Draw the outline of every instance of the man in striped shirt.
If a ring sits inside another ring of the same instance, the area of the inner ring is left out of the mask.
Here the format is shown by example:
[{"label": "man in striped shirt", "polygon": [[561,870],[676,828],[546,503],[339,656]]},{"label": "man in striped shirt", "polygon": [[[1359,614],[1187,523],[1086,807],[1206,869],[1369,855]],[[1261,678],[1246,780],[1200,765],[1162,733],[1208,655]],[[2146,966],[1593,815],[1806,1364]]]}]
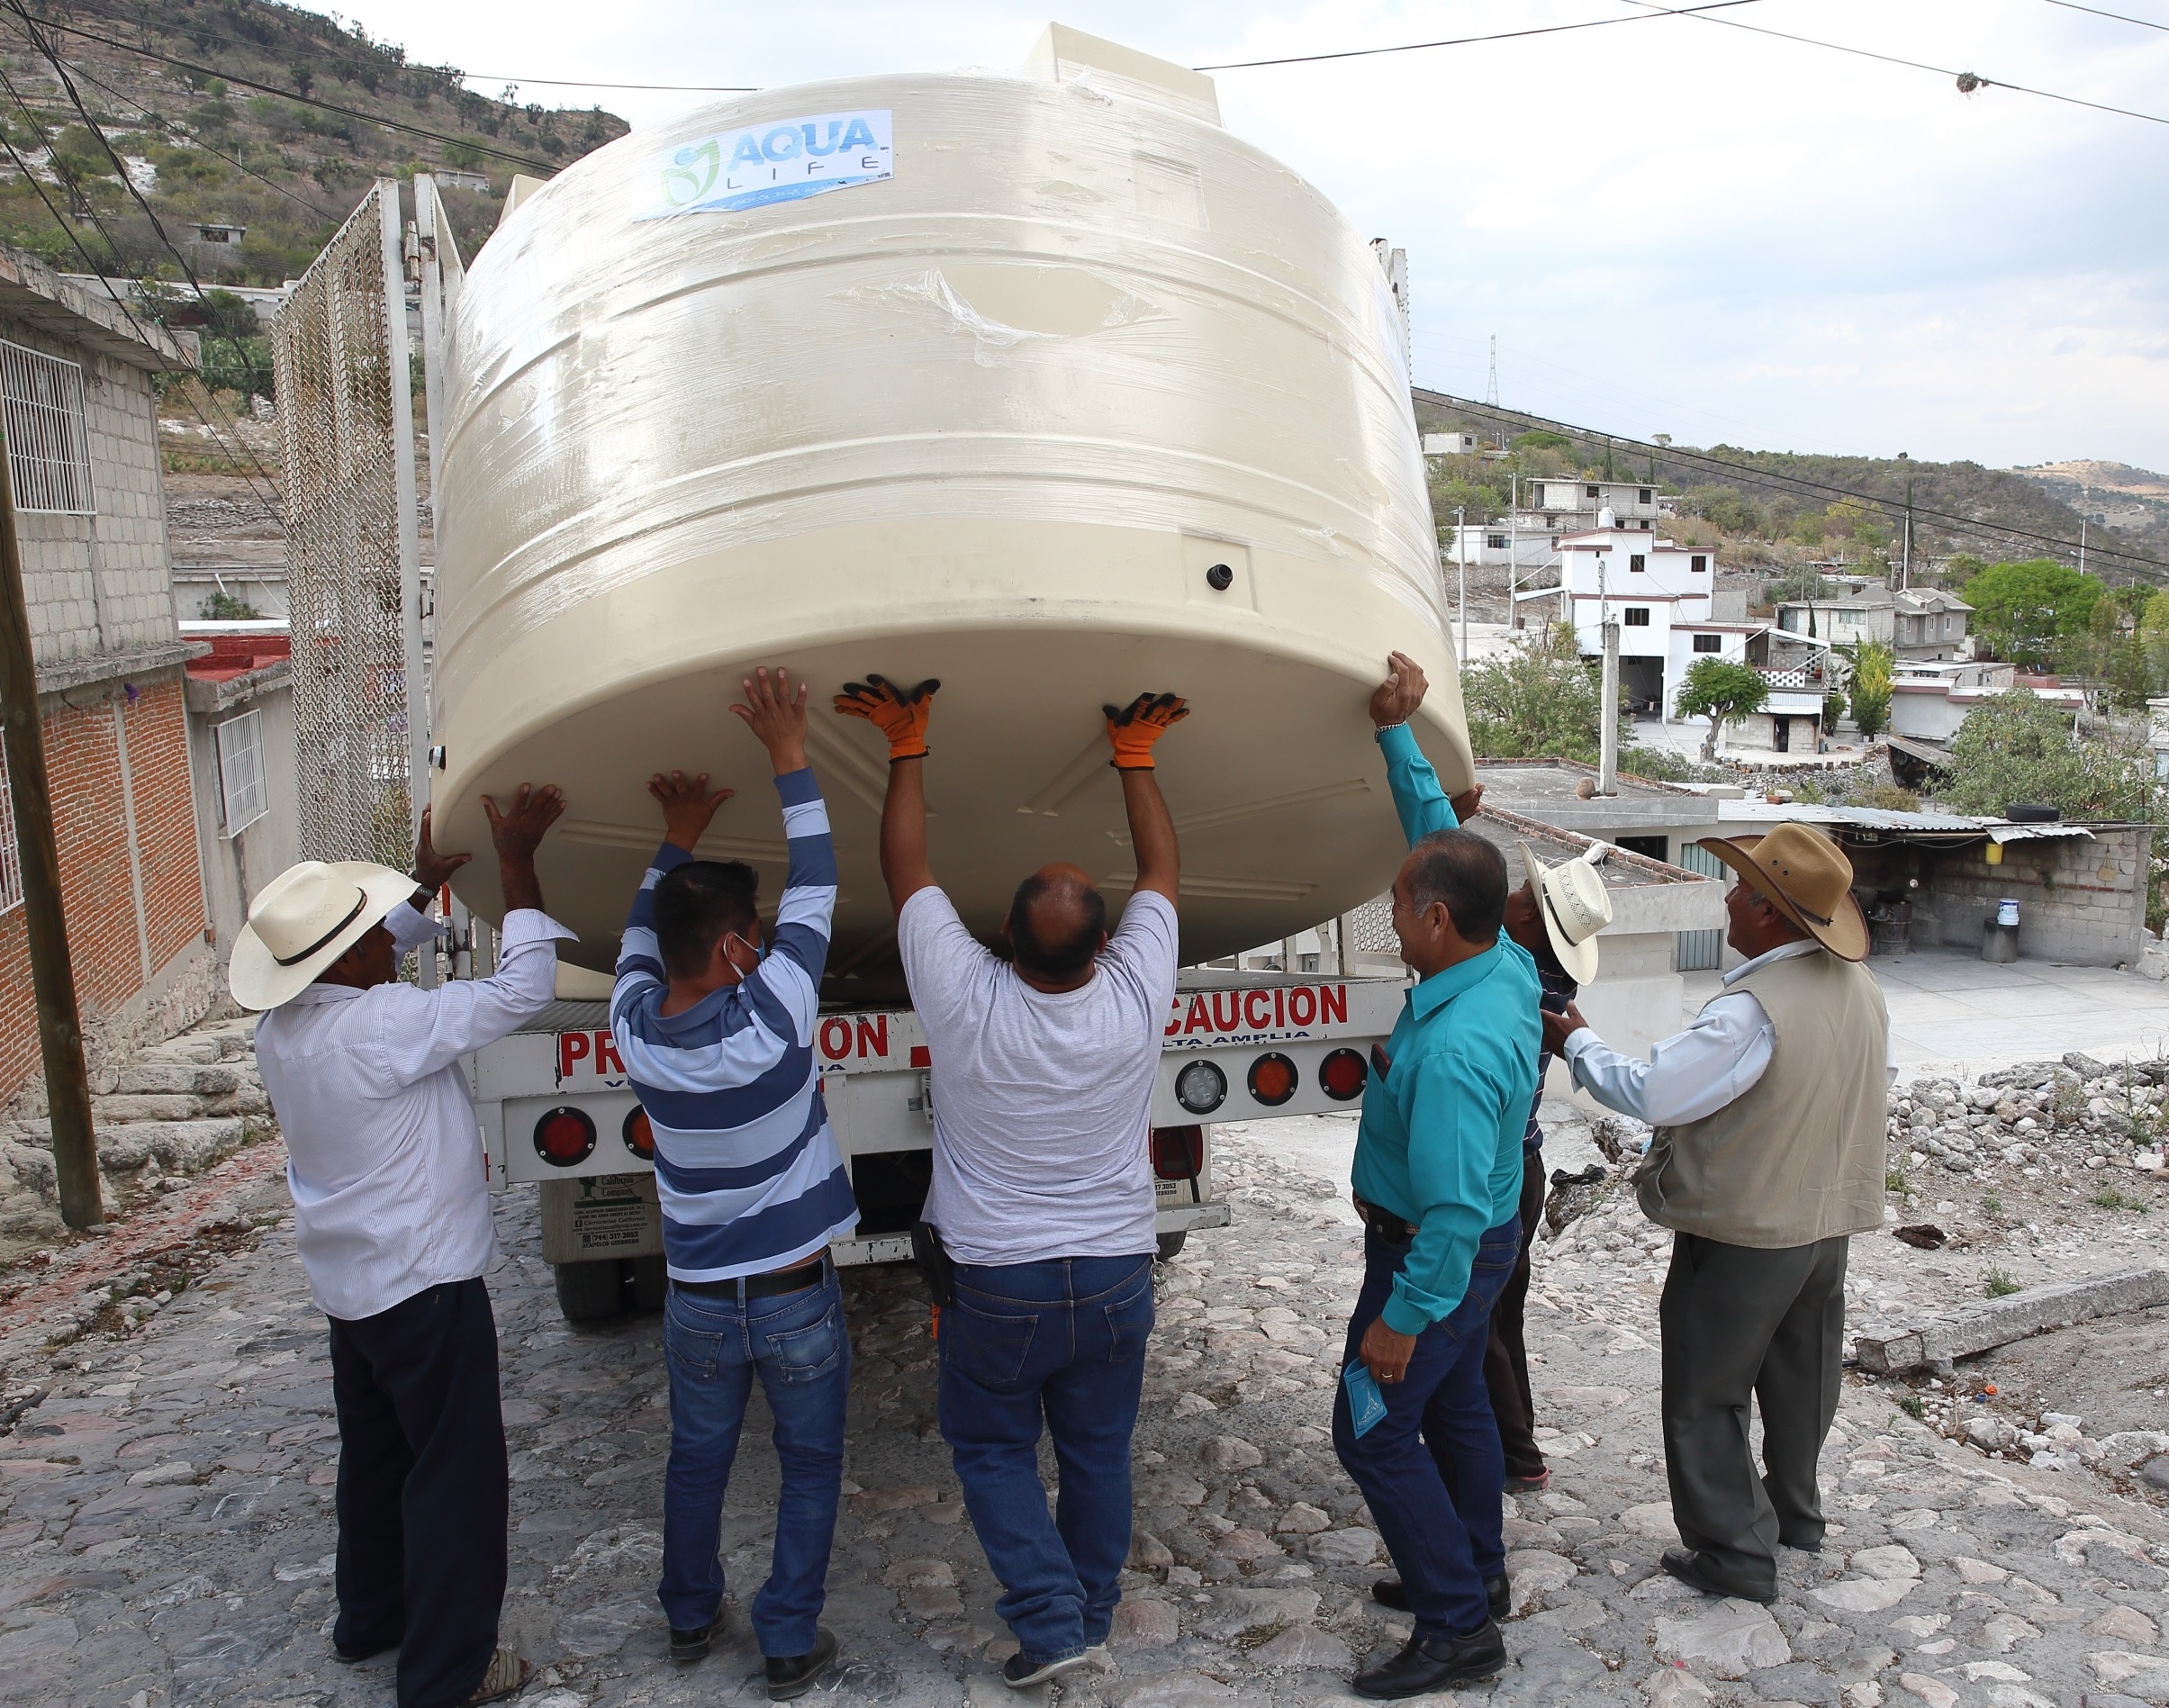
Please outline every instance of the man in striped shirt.
[{"label": "man in striped shirt", "polygon": [[729,791],[707,791],[708,775],[651,778],[668,832],[633,904],[622,943],[611,1012],[616,1048],[652,1125],[670,1289],[664,1332],[673,1414],[659,1598],[670,1621],[672,1658],[691,1662],[706,1655],[721,1618],[720,1509],[755,1371],[773,1412],[782,1476],[771,1575],[750,1609],[773,1701],[802,1695],[836,1661],[836,1639],[818,1624],[840,1493],[850,1348],[828,1243],[854,1231],[856,1206],[826,1112],[811,1044],[837,881],[826,809],[805,755],[806,689],[764,669],[745,683],[746,703],[732,706],[771,754],[788,840],[789,869],[774,929],[766,944],[756,912],[756,876],[744,864],[698,860],[692,851]]}]

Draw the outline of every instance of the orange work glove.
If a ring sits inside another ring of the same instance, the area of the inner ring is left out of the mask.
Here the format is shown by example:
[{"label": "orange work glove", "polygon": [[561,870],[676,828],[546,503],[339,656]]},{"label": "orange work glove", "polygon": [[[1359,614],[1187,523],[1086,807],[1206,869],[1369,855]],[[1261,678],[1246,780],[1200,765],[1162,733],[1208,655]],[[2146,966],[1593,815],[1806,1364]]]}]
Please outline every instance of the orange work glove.
[{"label": "orange work glove", "polygon": [[1169,691],[1159,694],[1143,693],[1126,708],[1103,707],[1108,737],[1113,749],[1112,765],[1118,770],[1153,770],[1152,746],[1171,725],[1188,715],[1184,700]]},{"label": "orange work glove", "polygon": [[901,691],[881,675],[870,674],[866,682],[846,683],[845,691],[832,700],[836,713],[863,718],[872,723],[890,742],[890,760],[925,755],[928,750],[925,737],[930,715],[932,697],[940,686],[939,679],[929,679],[907,691]]}]

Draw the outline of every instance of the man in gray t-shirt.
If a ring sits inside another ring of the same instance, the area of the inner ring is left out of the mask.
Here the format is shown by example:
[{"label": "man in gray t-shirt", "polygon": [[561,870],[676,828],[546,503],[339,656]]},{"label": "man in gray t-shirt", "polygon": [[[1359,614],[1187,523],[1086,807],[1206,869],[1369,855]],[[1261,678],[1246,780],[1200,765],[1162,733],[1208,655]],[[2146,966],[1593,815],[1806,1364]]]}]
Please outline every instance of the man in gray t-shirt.
[{"label": "man in gray t-shirt", "polygon": [[[1085,872],[1071,864],[1044,866],[1020,884],[1002,928],[1013,955],[1005,962],[971,937],[927,866],[924,774],[932,682],[906,692],[875,676],[838,696],[836,709],[873,722],[890,741],[890,772],[880,847],[907,978],[932,1057],[935,1173],[925,1213],[955,1264],[955,1300],[940,1312],[940,1417],[976,1531],[1005,1592],[997,1607],[1021,1645],[1002,1676],[1021,1690],[1075,1667],[1108,1634],[1131,1538],[1130,1450],[1152,1319],[1154,1190],[1149,1159],[1149,1106],[1178,963],[1178,840],[1152,769],[1152,744],[1188,712],[1173,694],[1142,695],[1126,709],[1104,709],[1137,861],[1137,876],[1116,933],[1107,935],[1105,903]],[[1043,1419],[1062,1469],[1057,1511],[1050,1520],[1036,1459]]]}]

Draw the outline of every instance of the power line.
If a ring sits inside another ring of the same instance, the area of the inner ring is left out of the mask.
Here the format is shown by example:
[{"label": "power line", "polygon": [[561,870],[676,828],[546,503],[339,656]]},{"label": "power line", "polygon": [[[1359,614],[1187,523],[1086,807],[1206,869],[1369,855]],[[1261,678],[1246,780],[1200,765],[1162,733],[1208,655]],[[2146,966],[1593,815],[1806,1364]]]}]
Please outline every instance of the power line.
[{"label": "power line", "polygon": [[2077,4],[2075,0],[2045,0],[2046,4],[2158,31],[2169,32],[2169,23],[2164,23],[2103,10],[2100,8]]},{"label": "power line", "polygon": [[[1515,410],[1507,410],[1422,388],[1412,388],[1416,400],[1430,404],[1490,414],[1502,420],[1534,425],[1588,441],[1631,450],[1676,463],[1699,465],[1812,495],[1850,500],[1881,509],[1898,502],[1876,493],[1724,458],[1704,451],[1641,440]],[[2025,528],[1968,518],[1915,504],[1912,515],[1946,523],[1957,530],[1996,535],[2075,552],[2079,542]],[[2169,565],[2133,551],[2099,546],[2088,540],[2089,556],[2109,556],[2158,573],[2169,571]]]},{"label": "power line", "polygon": [[700,86],[518,77],[461,71],[456,74],[463,79],[482,82],[493,82],[516,87],[531,84],[546,86],[671,92],[712,93],[760,93],[759,86]]},{"label": "power line", "polygon": [[[72,246],[94,276],[97,276],[104,288],[140,338],[148,344],[155,343],[149,334],[104,274],[104,270],[95,263],[74,229],[45,194],[41,182],[32,177],[34,188]],[[237,424],[229,417],[226,420],[249,463],[269,484],[273,496],[267,502],[244,469],[243,477],[249,487],[252,494],[273,520],[280,520],[280,512],[276,502],[278,489],[276,481],[263,465]],[[51,140],[41,123],[4,68],[0,68],[0,86],[4,86],[29,122],[33,131],[47,149],[49,158],[58,159],[53,152]],[[106,243],[113,266],[122,265],[122,253],[120,246],[97,212],[95,205],[87,195],[76,189],[71,179],[69,187],[80,197],[83,206],[92,223]],[[209,414],[191,396],[187,401],[221,450],[237,463],[240,460],[225,440]],[[121,171],[122,183],[134,194],[132,184],[126,178],[125,164],[120,161],[100,131],[97,139]],[[76,102],[77,109],[95,131],[96,128],[89,120],[59,62],[54,60],[55,68]],[[27,178],[31,176],[27,167],[22,163],[10,144],[7,150]],[[223,414],[219,409],[215,399],[205,391],[212,411]],[[197,288],[199,299],[203,295],[200,285]],[[253,369],[244,354],[244,363]],[[165,236],[162,228],[158,228],[161,238]],[[154,228],[158,222],[153,215]]]},{"label": "power line", "polygon": [[[1729,19],[1711,17],[1700,21],[1884,63],[1954,78],[1961,93],[1969,94],[1981,87],[1999,87],[2064,104],[2168,126],[2168,117],[1980,76],[1971,70],[1953,71],[1944,67]],[[1649,8],[1644,15],[1693,15],[1685,12],[1659,12],[1654,0],[1624,0],[1625,4]]]},{"label": "power line", "polygon": [[63,33],[68,33],[201,77],[213,77],[344,116],[450,146],[456,146],[548,174],[556,171],[556,164],[502,149],[472,138],[454,136],[380,114],[323,100],[230,71],[224,71],[98,33],[66,21],[38,17],[18,8],[18,14],[24,20]]},{"label": "power line", "polygon": [[[1392,46],[1197,66],[1191,68],[1201,72],[1304,64],[1551,35],[1647,20],[1615,16],[1563,24]],[[1662,9],[1648,15],[1687,15],[1755,3],[1758,0],[1708,0],[1707,5]]]}]

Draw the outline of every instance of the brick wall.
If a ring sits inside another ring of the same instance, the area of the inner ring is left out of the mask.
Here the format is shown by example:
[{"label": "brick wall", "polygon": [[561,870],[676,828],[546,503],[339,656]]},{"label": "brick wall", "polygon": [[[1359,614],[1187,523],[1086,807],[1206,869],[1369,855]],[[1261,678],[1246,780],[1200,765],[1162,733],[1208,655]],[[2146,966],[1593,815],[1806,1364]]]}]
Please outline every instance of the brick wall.
[{"label": "brick wall", "polygon": [[[138,689],[131,705],[125,686],[47,708],[44,728],[66,916],[78,997],[92,1055],[97,1056],[104,1030],[185,956],[202,954],[204,919],[182,690],[177,677]],[[19,906],[0,916],[0,1098],[14,1093],[39,1071],[40,1056],[23,912]],[[139,920],[127,825],[129,800],[135,810],[134,848],[145,904]],[[130,787],[123,795],[120,737],[125,732]]]},{"label": "brick wall", "polygon": [[2020,953],[2024,957],[2092,965],[2137,964],[2146,938],[2145,917],[2150,832],[2144,827],[2093,827],[2090,836],[2008,843],[2001,865],[1988,865],[1978,846],[1922,863],[1922,894],[1914,906],[1914,942],[1979,949],[1983,925],[2002,898],[2016,899],[2020,908]]},{"label": "brick wall", "polygon": [[177,640],[168,575],[162,483],[150,375],[142,371],[22,321],[0,315],[0,339],[78,364],[82,367],[95,515],[23,512],[18,522],[35,660],[41,667],[109,654],[138,652]]}]

